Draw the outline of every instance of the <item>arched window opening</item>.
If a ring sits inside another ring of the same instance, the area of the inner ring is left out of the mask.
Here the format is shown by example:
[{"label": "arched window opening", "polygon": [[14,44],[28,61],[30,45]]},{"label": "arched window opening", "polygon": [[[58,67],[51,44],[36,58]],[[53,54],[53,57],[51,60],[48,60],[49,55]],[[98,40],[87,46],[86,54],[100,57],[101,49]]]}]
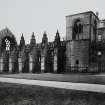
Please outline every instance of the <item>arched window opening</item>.
[{"label": "arched window opening", "polygon": [[76,24],[74,28],[75,34],[79,33],[78,32],[78,25]]},{"label": "arched window opening", "polygon": [[79,28],[78,33],[82,33],[83,31],[83,25],[79,24]]},{"label": "arched window opening", "polygon": [[6,37],[5,41],[6,45],[6,51],[9,51],[10,49],[10,42]]},{"label": "arched window opening", "polygon": [[77,35],[81,34],[82,32],[83,34],[83,26],[80,20],[78,19],[77,19],[74,24],[73,31],[73,39],[75,40]]},{"label": "arched window opening", "polygon": [[16,42],[14,38],[15,37],[11,37],[7,36],[2,39],[1,49],[2,53],[4,51],[12,51],[15,47],[17,43]]}]

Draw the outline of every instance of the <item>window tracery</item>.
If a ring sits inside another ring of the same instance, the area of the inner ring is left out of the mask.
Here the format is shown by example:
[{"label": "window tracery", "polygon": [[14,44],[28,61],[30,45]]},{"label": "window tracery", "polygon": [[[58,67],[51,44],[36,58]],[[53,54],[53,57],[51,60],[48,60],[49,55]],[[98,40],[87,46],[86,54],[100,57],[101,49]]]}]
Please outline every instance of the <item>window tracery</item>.
[{"label": "window tracery", "polygon": [[6,45],[6,51],[9,51],[10,49],[10,42],[6,37],[5,41]]}]

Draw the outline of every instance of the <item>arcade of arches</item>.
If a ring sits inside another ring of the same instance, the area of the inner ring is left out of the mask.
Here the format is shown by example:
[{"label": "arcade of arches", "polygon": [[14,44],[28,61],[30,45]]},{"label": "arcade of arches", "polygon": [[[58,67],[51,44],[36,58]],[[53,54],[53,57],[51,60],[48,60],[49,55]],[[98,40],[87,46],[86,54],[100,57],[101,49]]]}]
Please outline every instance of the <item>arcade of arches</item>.
[{"label": "arcade of arches", "polygon": [[[17,73],[21,72],[25,73],[32,72],[32,73],[39,72],[58,72],[56,73],[65,72],[91,72],[91,70],[97,71],[104,71],[105,73],[105,20],[100,21],[98,16],[94,13],[92,11],[88,11],[88,12],[81,13],[67,16],[66,19],[66,39],[62,41],[61,40],[60,35],[58,29],[57,31],[53,42],[48,42],[48,38],[46,32],[44,32],[41,43],[36,43],[34,32],[33,32],[31,36],[30,43],[28,44],[25,43],[24,35],[22,34],[20,41],[18,45],[16,39],[12,32],[7,28],[4,29],[0,31],[0,72],[8,72]],[[99,70],[99,65],[101,65],[101,69]]]},{"label": "arcade of arches", "polygon": [[[63,40],[61,43],[58,30],[57,29],[57,33],[55,37],[56,41],[55,39],[56,47],[55,45],[52,41],[52,43],[47,41],[47,34],[44,32],[42,40],[42,43],[37,44],[36,41],[34,34],[33,32],[31,37],[30,44],[27,44],[26,46],[25,42],[23,34],[22,34],[19,46],[18,44],[17,44],[15,36],[12,33],[8,28],[6,28],[0,31],[0,72],[5,72],[16,73],[21,72],[25,73],[27,72],[31,72],[35,73],[36,72],[62,72],[64,69],[65,60],[64,62],[65,57],[65,43]],[[58,56],[58,52],[61,56],[62,53],[64,55],[60,59]],[[59,59],[60,61],[62,60],[59,65]],[[56,61],[56,65],[54,64]],[[57,69],[62,68],[59,70]]]}]

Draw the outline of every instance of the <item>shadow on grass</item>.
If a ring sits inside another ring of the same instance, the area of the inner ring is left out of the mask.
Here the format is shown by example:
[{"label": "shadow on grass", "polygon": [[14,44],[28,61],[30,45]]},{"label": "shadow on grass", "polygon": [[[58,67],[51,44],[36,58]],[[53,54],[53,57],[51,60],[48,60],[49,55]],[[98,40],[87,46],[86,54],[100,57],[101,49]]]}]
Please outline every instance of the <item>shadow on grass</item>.
[{"label": "shadow on grass", "polygon": [[70,90],[62,89],[50,88],[46,87],[34,86],[23,85],[13,84],[4,83],[0,83],[0,105],[105,105],[105,94],[99,93],[95,93],[79,91]]}]

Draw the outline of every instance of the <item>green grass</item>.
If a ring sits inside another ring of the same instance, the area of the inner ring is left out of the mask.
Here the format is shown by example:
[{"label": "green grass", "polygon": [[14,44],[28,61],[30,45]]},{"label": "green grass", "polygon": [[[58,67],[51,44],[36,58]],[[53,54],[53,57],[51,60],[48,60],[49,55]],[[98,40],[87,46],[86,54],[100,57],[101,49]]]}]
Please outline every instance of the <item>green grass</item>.
[{"label": "green grass", "polygon": [[66,82],[64,81],[69,82],[73,82],[88,83],[101,84],[105,84],[105,75],[98,74],[96,75],[82,74],[53,74],[49,73],[35,74],[23,73],[19,73],[21,74],[11,74],[5,75],[1,74],[0,76],[3,77],[17,78],[28,79],[42,80],[57,81],[61,81]]},{"label": "green grass", "polygon": [[96,93],[88,92],[78,91],[62,89],[50,88],[46,87],[34,86],[23,85],[15,84],[4,83],[0,83],[0,105],[105,105],[105,94],[100,93]]}]

